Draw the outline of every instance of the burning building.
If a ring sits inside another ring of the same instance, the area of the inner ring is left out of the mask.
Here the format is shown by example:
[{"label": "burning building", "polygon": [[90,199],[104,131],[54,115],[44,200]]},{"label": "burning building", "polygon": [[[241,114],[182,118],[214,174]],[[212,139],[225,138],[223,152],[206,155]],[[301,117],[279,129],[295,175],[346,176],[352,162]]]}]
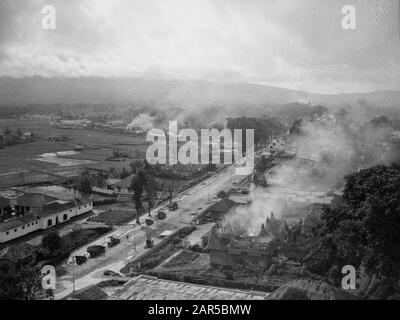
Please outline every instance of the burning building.
[{"label": "burning building", "polygon": [[219,267],[246,266],[247,268],[264,269],[268,268],[272,261],[274,255],[269,246],[269,241],[270,239],[259,237],[235,236],[234,234],[221,232],[215,227],[203,238],[203,244],[206,244],[206,249],[208,249],[210,254],[210,265]]},{"label": "burning building", "polygon": [[280,233],[280,230],[283,223],[283,220],[276,219],[273,212],[272,211],[270,217],[267,217],[266,222],[262,224],[260,233],[260,237],[267,237],[265,236],[274,237],[278,237]]}]

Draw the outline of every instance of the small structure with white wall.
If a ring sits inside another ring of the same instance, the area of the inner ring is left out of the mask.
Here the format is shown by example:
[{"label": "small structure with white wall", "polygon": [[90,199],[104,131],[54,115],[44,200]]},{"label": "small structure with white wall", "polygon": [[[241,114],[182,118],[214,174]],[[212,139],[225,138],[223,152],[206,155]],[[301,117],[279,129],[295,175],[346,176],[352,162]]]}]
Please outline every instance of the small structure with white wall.
[{"label": "small structure with white wall", "polygon": [[[66,222],[75,217],[83,214],[92,211],[93,207],[93,203],[90,201],[83,201],[78,199],[70,200],[55,200],[49,197],[37,194],[30,194],[19,198],[11,200],[17,203],[24,203],[24,208],[23,212],[20,210],[10,218],[0,222],[0,243],[4,243],[22,237],[39,230],[45,230],[55,226]],[[7,204],[3,200],[3,205]],[[20,205],[17,209],[21,209]],[[47,202],[46,199],[51,201]],[[10,204],[6,207],[9,208]],[[13,210],[15,210],[15,204]]]}]

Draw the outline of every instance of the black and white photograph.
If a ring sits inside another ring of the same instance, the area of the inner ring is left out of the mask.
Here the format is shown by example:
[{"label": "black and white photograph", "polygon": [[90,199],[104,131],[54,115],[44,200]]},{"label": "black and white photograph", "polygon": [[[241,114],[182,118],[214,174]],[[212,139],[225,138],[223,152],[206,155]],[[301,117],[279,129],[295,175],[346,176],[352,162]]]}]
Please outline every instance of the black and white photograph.
[{"label": "black and white photograph", "polygon": [[136,319],[204,319],[213,318],[256,319],[255,313],[263,315],[274,300],[400,300],[400,0],[0,0],[0,302],[39,300],[48,305],[66,301],[108,300],[100,305],[105,308],[120,302],[136,308]]}]

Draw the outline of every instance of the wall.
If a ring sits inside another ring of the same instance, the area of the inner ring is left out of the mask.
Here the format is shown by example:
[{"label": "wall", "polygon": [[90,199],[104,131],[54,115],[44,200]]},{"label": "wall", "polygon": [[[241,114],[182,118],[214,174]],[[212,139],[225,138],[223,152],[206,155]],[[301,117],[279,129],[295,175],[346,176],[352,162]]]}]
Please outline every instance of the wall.
[{"label": "wall", "polygon": [[0,232],[0,243],[3,243],[26,235],[30,233],[38,230],[41,229],[41,222],[38,218],[38,220],[33,221],[23,226],[20,226],[16,228],[9,230]]},{"label": "wall", "polygon": [[[81,206],[71,208],[48,216],[42,217],[36,221],[27,224],[11,230],[7,231],[0,231],[0,243],[4,243],[18,238],[26,235],[32,232],[39,230],[45,230],[54,227],[56,224],[56,219],[58,216],[58,224],[64,223],[68,221],[72,218],[80,215],[90,211],[93,209],[93,204],[91,201],[90,203],[79,205]],[[48,220],[52,220],[52,225],[48,227]],[[64,220],[63,217],[65,213],[68,219]],[[13,231],[16,229],[16,232]],[[6,233],[9,232],[9,234]]]}]

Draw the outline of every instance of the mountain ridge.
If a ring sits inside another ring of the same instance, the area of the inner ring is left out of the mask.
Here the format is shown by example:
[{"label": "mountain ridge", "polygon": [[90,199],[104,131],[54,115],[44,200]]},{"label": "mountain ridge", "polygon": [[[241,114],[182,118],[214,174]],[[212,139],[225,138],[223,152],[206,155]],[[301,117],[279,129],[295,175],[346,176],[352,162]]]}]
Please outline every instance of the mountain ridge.
[{"label": "mountain ridge", "polygon": [[383,107],[393,107],[400,106],[400,91],[392,90],[387,90],[359,93],[327,94],[321,94],[251,83],[223,83],[199,80],[189,80],[137,78],[105,78],[97,77],[75,78],[45,78],[36,76],[28,78],[22,78],[0,77],[0,104],[49,104],[56,103],[67,104],[90,103],[139,103],[153,105],[199,106],[226,104],[238,105],[245,104],[255,105],[266,104],[282,104],[296,102],[337,106],[356,103],[361,101],[365,103]]}]

